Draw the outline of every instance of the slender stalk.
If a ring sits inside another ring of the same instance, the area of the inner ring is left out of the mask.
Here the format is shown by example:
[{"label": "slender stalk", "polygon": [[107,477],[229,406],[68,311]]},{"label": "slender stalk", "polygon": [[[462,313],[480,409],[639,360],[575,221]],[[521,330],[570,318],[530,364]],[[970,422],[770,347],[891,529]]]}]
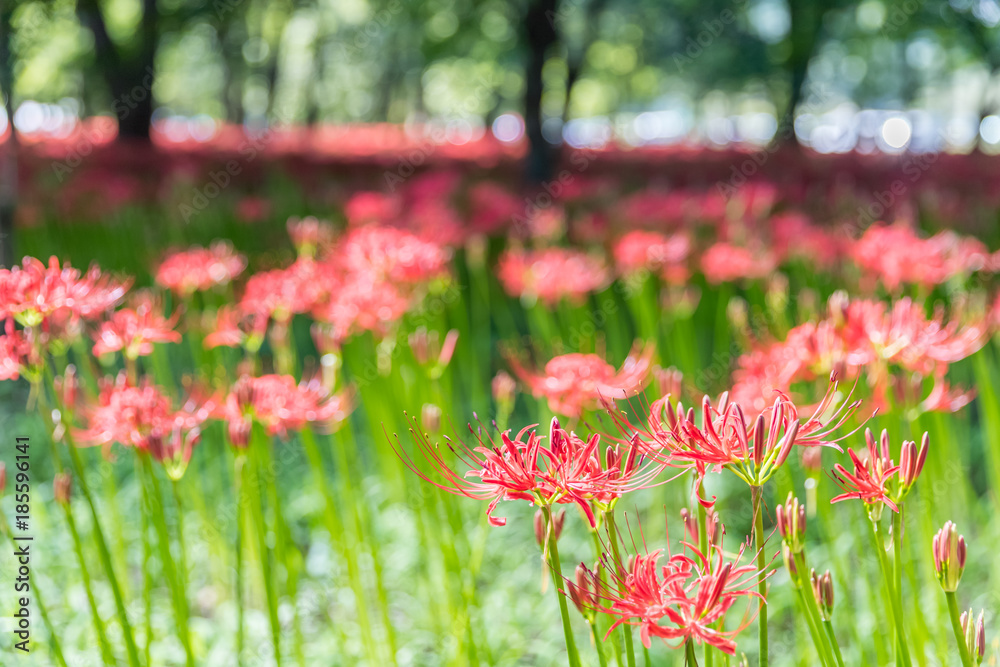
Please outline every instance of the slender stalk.
[{"label": "slender stalk", "polygon": [[685,642],[685,667],[698,667],[698,665],[694,642],[690,640]]},{"label": "slender stalk", "polygon": [[892,577],[892,572],[880,534],[878,522],[869,518],[869,523],[882,574],[890,602],[890,610],[898,640],[897,645],[905,667],[911,667],[912,664],[908,649],[902,617],[902,610],[895,592]]},{"label": "slender stalk", "polygon": [[607,667],[607,662],[599,630],[597,626],[596,619],[592,619],[589,623],[594,643],[598,656],[599,667]]},{"label": "slender stalk", "polygon": [[[618,633],[616,632],[610,636],[610,644],[615,662],[619,667],[622,667],[622,659],[618,642]],[[599,563],[604,557],[603,549],[598,531],[591,531],[595,552],[595,557]],[[608,585],[606,568],[601,567],[599,573],[601,586],[606,586]],[[600,617],[595,618],[595,623],[600,623]],[[609,622],[604,625],[609,625]]]},{"label": "slender stalk", "polygon": [[[624,569],[625,564],[621,557],[618,541],[618,536],[615,524],[614,513],[613,509],[605,513],[605,519],[613,554],[615,565]],[[635,667],[636,663],[632,638],[631,627],[626,623],[621,626],[624,635],[625,641],[627,663],[628,667]],[[618,579],[619,591],[621,594],[625,594],[625,578],[624,573],[619,573]]]},{"label": "slender stalk", "polygon": [[[893,574],[895,601],[897,608],[902,609],[902,563],[901,556],[902,534],[902,514],[904,510],[904,506],[901,502],[898,507],[899,511],[892,513],[891,521],[892,529],[893,563]],[[896,641],[897,645],[897,664],[901,664],[901,655],[902,651],[898,645],[902,639],[897,635]]]},{"label": "slender stalk", "polygon": [[239,454],[234,463],[234,471],[235,497],[237,502],[236,513],[236,546],[235,597],[237,605],[237,611],[236,658],[238,667],[242,667],[242,660],[244,645],[243,575],[244,562],[243,554],[244,544],[244,529],[245,525],[244,508],[246,500],[242,484],[246,462],[245,456]]},{"label": "slender stalk", "polygon": [[833,649],[834,654],[838,667],[844,667],[844,662],[837,638],[833,628],[832,622],[829,620],[824,620],[823,625]]},{"label": "slender stalk", "polygon": [[556,583],[553,588],[559,603],[569,663],[570,667],[580,667],[581,663],[573,634],[565,595],[560,590],[563,580],[555,530],[552,526],[552,516],[550,507],[544,505],[543,510],[546,521],[547,541],[547,549],[550,567]]},{"label": "slender stalk", "polygon": [[264,495],[262,491],[262,469],[259,448],[268,446],[260,425],[253,423],[250,450],[251,465],[245,466],[243,470],[246,477],[243,482],[244,489],[248,496],[248,502],[256,535],[271,632],[271,638],[276,662],[280,667],[281,661],[280,641],[281,631],[277,608],[278,607],[277,596],[271,562],[273,550],[267,545],[267,529],[264,517]]},{"label": "slender stalk", "polygon": [[115,665],[116,663],[110,643],[106,633],[104,623],[100,616],[93,592],[90,575],[86,566],[86,560],[83,553],[82,544],[72,515],[72,511],[69,505],[64,506],[68,527],[70,531],[74,549],[79,565],[86,595],[96,633],[98,638],[103,662],[108,665]]},{"label": "slender stalk", "polygon": [[796,584],[800,597],[800,602],[804,607],[810,632],[814,645],[821,660],[825,664],[833,666],[834,661],[825,639],[822,628],[822,621],[817,602],[813,592],[811,583],[805,574],[808,570],[804,552],[795,555],[796,565]]},{"label": "slender stalk", "polygon": [[[699,547],[703,554],[709,555],[709,550],[707,530],[707,509],[699,502],[697,503],[698,513]],[[714,667],[714,659],[713,648],[709,643],[704,643],[704,653],[705,667]],[[709,568],[714,561],[709,556]]]},{"label": "slender stalk", "polygon": [[101,525],[99,513],[88,486],[85,477],[82,462],[76,447],[67,434],[67,443],[75,479],[79,484],[80,489],[90,509],[93,522],[93,534],[98,547],[98,551],[103,568],[111,586],[117,609],[119,622],[121,623],[130,667],[140,667],[140,661],[131,626],[129,622],[123,596],[112,564],[111,557]]},{"label": "slender stalk", "polygon": [[[962,630],[960,619],[960,614],[955,592],[946,592],[949,614],[952,627],[958,645],[963,667],[972,667],[972,660],[965,639],[965,635]],[[969,619],[970,624],[973,619]]]},{"label": "slender stalk", "polygon": [[188,605],[185,591],[181,585],[175,561],[171,553],[171,548],[169,530],[166,523],[162,497],[157,479],[148,454],[139,453],[149,486],[149,497],[152,501],[152,514],[154,526],[157,532],[160,554],[167,580],[171,590],[174,613],[178,628],[178,635],[185,651],[186,664],[190,667],[195,665],[188,624]]},{"label": "slender stalk", "polygon": [[[152,612],[152,577],[150,571],[150,561],[152,557],[152,549],[149,537],[150,517],[153,512],[146,484],[140,484],[141,493],[142,523],[141,529],[142,535],[143,558],[142,563],[144,623],[144,656],[146,665],[150,665],[151,646],[153,635]],[[136,478],[141,479],[142,472],[138,458],[136,458],[135,466]]]},{"label": "slender stalk", "polygon": [[751,491],[754,521],[754,547],[756,551],[757,568],[759,572],[758,592],[761,596],[760,611],[758,618],[759,634],[759,663],[761,667],[767,667],[768,661],[768,637],[766,596],[767,592],[767,583],[763,573],[766,566],[766,559],[763,548],[764,536],[762,498],[762,486],[751,486]]}]

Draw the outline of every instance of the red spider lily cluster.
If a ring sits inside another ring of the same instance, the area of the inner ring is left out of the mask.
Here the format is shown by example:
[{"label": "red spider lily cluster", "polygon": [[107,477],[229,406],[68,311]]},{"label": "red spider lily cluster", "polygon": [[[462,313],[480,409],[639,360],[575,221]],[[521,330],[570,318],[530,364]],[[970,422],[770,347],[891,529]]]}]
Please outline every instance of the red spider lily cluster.
[{"label": "red spider lily cluster", "polygon": [[634,556],[621,575],[619,592],[614,592],[592,572],[588,572],[581,585],[570,583],[571,587],[599,591],[598,595],[588,595],[594,609],[617,618],[608,633],[623,624],[639,626],[642,644],[648,649],[654,636],[678,647],[689,641],[712,646],[730,655],[735,655],[736,645],[734,639],[754,620],[751,614],[745,614],[738,627],[722,631],[719,623],[740,599],[751,599],[760,595],[752,589],[765,574],[749,564],[740,564],[744,551],[742,546],[734,560],[726,560],[720,547],[713,545],[705,553],[688,543],[684,543],[689,553],[665,553],[662,549]]},{"label": "red spider lily cluster", "polygon": [[241,274],[246,267],[246,258],[233,250],[230,244],[223,242],[215,242],[208,248],[194,247],[188,250],[169,254],[160,265],[156,273],[156,283],[182,296],[188,296],[197,291],[204,291],[229,284]]},{"label": "red spider lily cluster", "polygon": [[497,269],[498,278],[508,294],[525,299],[537,300],[548,305],[555,305],[564,298],[574,302],[580,302],[590,293],[600,290],[609,283],[610,274],[603,259],[585,252],[561,248],[552,247],[541,250],[514,249],[508,250],[501,256]]},{"label": "red spider lily cluster", "polygon": [[635,444],[601,445],[601,435],[595,434],[586,440],[562,428],[557,418],[552,418],[547,441],[530,426],[513,435],[511,431],[500,433],[497,440],[481,429],[469,429],[479,444],[471,448],[459,441],[447,438],[448,447],[469,470],[460,475],[438,452],[438,448],[420,430],[410,429],[421,456],[431,467],[429,471],[399,448],[398,452],[408,467],[425,481],[453,494],[490,501],[487,513],[491,525],[504,526],[507,520],[492,515],[501,500],[522,500],[541,506],[573,503],[580,507],[592,527],[598,527],[598,515],[625,493],[652,485],[663,465],[644,458]]},{"label": "red spider lily cluster", "polygon": [[510,366],[523,384],[537,397],[547,398],[551,410],[558,415],[574,418],[580,417],[584,410],[594,409],[607,402],[628,397],[644,386],[648,380],[654,348],[649,345],[635,347],[618,371],[598,355],[574,353],[554,357],[547,362],[541,372],[532,370],[523,365],[514,355],[509,358]]},{"label": "red spider lily cluster", "polygon": [[173,317],[167,318],[163,315],[161,304],[147,292],[142,292],[137,295],[132,308],[124,308],[116,311],[101,323],[94,335],[93,355],[98,356],[110,353],[121,351],[126,358],[134,360],[138,357],[153,354],[153,343],[178,342],[182,339],[180,333],[174,330],[179,314],[175,313]]},{"label": "red spider lily cluster", "polygon": [[[733,397],[760,410],[772,390],[787,391],[796,383],[809,382],[835,370],[855,379],[864,371],[878,407],[887,406],[894,393],[908,406],[924,411],[956,411],[972,399],[972,393],[951,387],[946,377],[949,365],[967,357],[982,348],[992,328],[986,318],[980,316],[966,322],[956,318],[947,321],[943,312],[928,316],[923,305],[907,298],[889,304],[864,299],[850,300],[837,293],[830,300],[826,319],[799,325],[790,330],[783,341],[760,344],[740,357],[734,376]],[[922,386],[924,378],[933,383],[926,396]],[[907,381],[917,383],[911,391]]]},{"label": "red spider lily cluster", "polygon": [[870,430],[866,429],[865,434],[867,453],[863,458],[851,449],[847,449],[854,468],[853,474],[840,464],[836,464],[832,473],[833,478],[845,492],[830,500],[834,503],[850,499],[860,499],[878,512],[883,504],[898,513],[898,503],[903,500],[921,472],[925,463],[929,445],[929,441],[926,432],[919,452],[914,441],[904,441],[901,447],[900,465],[895,465],[891,457],[888,431],[883,431],[877,443]]}]

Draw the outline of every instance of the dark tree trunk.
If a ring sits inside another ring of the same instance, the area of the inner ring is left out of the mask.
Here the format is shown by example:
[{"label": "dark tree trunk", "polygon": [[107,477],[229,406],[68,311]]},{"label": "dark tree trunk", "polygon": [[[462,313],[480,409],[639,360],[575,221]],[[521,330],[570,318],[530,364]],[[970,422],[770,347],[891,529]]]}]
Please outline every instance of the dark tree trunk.
[{"label": "dark tree trunk", "polygon": [[143,0],[143,13],[139,29],[140,46],[135,58],[124,58],[108,34],[104,18],[97,0],[77,0],[77,15],[82,25],[90,30],[94,38],[95,52],[98,67],[104,78],[112,97],[112,109],[117,119],[120,139],[149,142],[153,107],[152,90],[155,79],[154,61],[158,35],[157,29],[159,16],[156,0]]},{"label": "dark tree trunk", "polygon": [[11,267],[14,261],[13,234],[14,219],[17,201],[18,174],[17,163],[17,138],[13,125],[13,103],[12,99],[13,71],[12,55],[10,47],[12,3],[2,2],[0,6],[0,92],[4,97],[4,105],[10,130],[9,139],[0,149],[0,264],[5,267]]},{"label": "dark tree trunk", "polygon": [[816,47],[822,23],[823,9],[813,0],[789,0],[790,20],[790,52],[787,65],[790,87],[788,103],[775,136],[778,141],[792,145],[799,145],[794,130],[795,111],[804,98],[804,85],[807,77],[808,67]]},{"label": "dark tree trunk", "polygon": [[544,84],[543,83],[542,72],[548,53],[558,40],[555,24],[557,19],[556,10],[556,0],[533,0],[525,18],[525,32],[529,54],[526,67],[525,109],[524,114],[526,134],[529,144],[529,151],[526,168],[526,176],[530,182],[540,183],[549,179],[553,171],[557,152],[545,139],[542,134],[542,115],[541,104]]}]

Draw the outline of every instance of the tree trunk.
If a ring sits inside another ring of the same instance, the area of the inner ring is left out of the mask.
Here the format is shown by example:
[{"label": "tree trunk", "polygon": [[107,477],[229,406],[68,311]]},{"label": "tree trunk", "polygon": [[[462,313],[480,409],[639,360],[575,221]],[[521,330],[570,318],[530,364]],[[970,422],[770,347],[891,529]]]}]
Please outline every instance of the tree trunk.
[{"label": "tree trunk", "polygon": [[0,7],[0,92],[4,97],[4,107],[10,129],[9,138],[0,151],[0,264],[5,267],[11,267],[14,261],[13,234],[14,219],[17,201],[18,174],[17,163],[17,138],[13,125],[13,103],[12,99],[13,75],[12,55],[10,47],[12,3],[4,2]]},{"label": "tree trunk", "polygon": [[526,168],[526,178],[533,183],[540,183],[549,179],[553,171],[557,152],[545,139],[542,134],[542,114],[541,103],[544,86],[542,72],[549,50],[557,43],[558,39],[555,24],[557,19],[556,10],[556,0],[533,0],[525,18],[525,33],[529,54],[526,66],[525,77],[526,84],[524,117],[529,149]]},{"label": "tree trunk", "polygon": [[790,87],[788,103],[775,136],[779,142],[797,146],[798,140],[794,130],[795,111],[804,98],[804,85],[807,77],[808,67],[816,47],[822,23],[823,9],[812,0],[789,0],[790,22],[789,38],[791,47],[787,65]]}]

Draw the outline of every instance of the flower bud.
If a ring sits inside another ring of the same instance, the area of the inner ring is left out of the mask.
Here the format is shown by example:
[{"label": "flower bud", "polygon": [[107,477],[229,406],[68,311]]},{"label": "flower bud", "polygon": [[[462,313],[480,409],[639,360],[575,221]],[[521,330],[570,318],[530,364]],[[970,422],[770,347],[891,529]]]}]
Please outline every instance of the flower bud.
[{"label": "flower bud", "polygon": [[798,572],[794,554],[789,547],[787,543],[782,543],[782,554],[785,566],[788,571],[794,585],[797,589],[799,587],[798,580]]},{"label": "flower bud", "polygon": [[977,665],[981,664],[983,660],[985,652],[985,636],[984,613],[985,612],[981,611],[977,621],[972,624],[973,610],[970,608],[967,612],[963,612],[960,618],[960,621],[968,651],[970,655]]},{"label": "flower bud", "polygon": [[817,576],[815,569],[811,573],[811,580],[813,593],[817,602],[822,620],[827,621],[831,620],[834,603],[834,591],[832,581],[832,577],[828,569],[823,575]]},{"label": "flower bud", "polygon": [[595,573],[588,569],[585,564],[580,562],[575,570],[574,583],[570,583],[568,587],[569,591],[569,597],[581,614],[587,616],[596,605],[595,585],[596,577]]},{"label": "flower bud", "polygon": [[500,370],[492,380],[492,393],[495,400],[500,406],[507,406],[508,411],[513,404],[516,387],[516,382],[507,372]]},{"label": "flower bud", "polygon": [[800,553],[804,548],[804,535],[806,527],[806,507],[795,498],[790,492],[785,505],[778,505],[775,509],[777,528],[784,542],[794,554]]},{"label": "flower bud", "polygon": [[57,473],[53,481],[53,492],[55,501],[60,504],[67,505],[70,501],[71,493],[72,479],[68,472]]},{"label": "flower bud", "polygon": [[683,374],[681,371],[672,366],[667,368],[656,367],[653,371],[653,375],[660,396],[679,396],[682,388]]},{"label": "flower bud", "polygon": [[949,521],[935,535],[932,542],[935,569],[939,583],[945,592],[952,592],[956,591],[964,570],[966,555],[966,546],[964,538],[958,534],[955,524]]},{"label": "flower bud", "polygon": [[[543,510],[539,509],[535,514],[534,519],[534,529],[536,540],[539,546],[544,546],[546,539],[546,529]],[[554,536],[557,541],[560,538],[565,519],[565,510],[561,510],[558,514],[553,514],[553,526]]]},{"label": "flower bud", "polygon": [[0,461],[0,496],[4,493],[6,486],[7,477],[6,472],[6,467],[4,462]]},{"label": "flower bud", "polygon": [[431,403],[427,403],[422,406],[421,415],[421,421],[423,429],[428,433],[435,434],[440,431],[442,414],[441,408]]}]

